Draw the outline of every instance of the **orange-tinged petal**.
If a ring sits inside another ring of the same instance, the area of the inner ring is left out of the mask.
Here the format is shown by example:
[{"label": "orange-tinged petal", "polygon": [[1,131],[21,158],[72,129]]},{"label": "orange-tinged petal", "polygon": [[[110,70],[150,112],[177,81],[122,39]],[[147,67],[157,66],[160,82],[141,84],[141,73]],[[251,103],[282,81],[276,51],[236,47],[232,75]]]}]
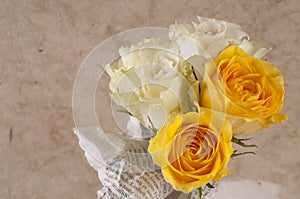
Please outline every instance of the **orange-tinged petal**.
[{"label": "orange-tinged petal", "polygon": [[[227,114],[230,121],[239,121],[239,125],[235,122],[233,125],[233,135],[243,134],[266,128],[274,123],[279,123],[287,119],[285,115],[279,113],[283,105],[284,95],[283,79],[278,69],[270,63],[262,60],[257,59],[245,53],[243,50],[236,46],[232,45],[222,51],[216,59],[212,62],[207,62],[199,100],[199,104],[204,107],[223,112]],[[256,125],[241,124],[242,120],[245,123],[249,122]],[[245,127],[251,127],[248,129]]]},{"label": "orange-tinged petal", "polygon": [[231,142],[232,134],[230,122],[227,120],[226,115],[220,112],[216,112],[205,108],[199,108],[199,113],[191,112],[181,115],[179,115],[169,121],[163,128],[159,130],[156,136],[150,140],[149,146],[148,150],[156,164],[161,167],[163,176],[168,183],[172,184],[175,190],[187,193],[208,183],[213,180],[219,180],[225,175],[229,174],[227,167],[230,158],[233,151]]}]

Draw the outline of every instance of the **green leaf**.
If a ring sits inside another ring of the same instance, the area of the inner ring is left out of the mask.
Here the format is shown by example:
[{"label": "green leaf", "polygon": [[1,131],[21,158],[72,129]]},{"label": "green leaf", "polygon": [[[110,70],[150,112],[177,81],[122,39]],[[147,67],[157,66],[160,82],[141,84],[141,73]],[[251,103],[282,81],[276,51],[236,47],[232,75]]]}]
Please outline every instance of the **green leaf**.
[{"label": "green leaf", "polygon": [[208,183],[207,182],[206,186],[211,189],[214,188],[215,188],[212,184]]},{"label": "green leaf", "polygon": [[198,189],[199,195],[199,199],[202,199],[202,187],[199,187]]},{"label": "green leaf", "polygon": [[236,157],[247,154],[257,154],[255,152],[247,151],[248,152],[237,153],[238,150],[234,150],[234,152],[231,156],[231,158]]},{"label": "green leaf", "polygon": [[128,115],[132,116],[134,115],[127,110],[125,109],[117,109],[117,112],[120,112],[130,114]]},{"label": "green leaf", "polygon": [[251,139],[253,138],[240,139],[233,136],[231,141],[234,143],[243,147],[257,147],[257,145],[252,144],[248,145],[250,144],[246,144],[242,141],[246,141]]}]

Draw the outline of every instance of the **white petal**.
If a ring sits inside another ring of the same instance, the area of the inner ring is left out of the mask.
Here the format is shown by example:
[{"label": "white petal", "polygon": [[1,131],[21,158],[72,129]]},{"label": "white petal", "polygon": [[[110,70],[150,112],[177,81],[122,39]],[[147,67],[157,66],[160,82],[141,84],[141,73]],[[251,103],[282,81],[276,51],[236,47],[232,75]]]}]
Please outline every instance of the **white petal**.
[{"label": "white petal", "polygon": [[139,120],[134,117],[130,116],[130,118],[127,124],[127,131],[128,135],[135,137],[139,137],[138,138],[142,137],[142,131],[141,126]]},{"label": "white petal", "polygon": [[273,48],[269,47],[263,43],[262,42],[258,42],[254,41],[243,40],[243,42],[238,46],[241,48],[248,54],[256,58],[260,59],[272,49]]}]

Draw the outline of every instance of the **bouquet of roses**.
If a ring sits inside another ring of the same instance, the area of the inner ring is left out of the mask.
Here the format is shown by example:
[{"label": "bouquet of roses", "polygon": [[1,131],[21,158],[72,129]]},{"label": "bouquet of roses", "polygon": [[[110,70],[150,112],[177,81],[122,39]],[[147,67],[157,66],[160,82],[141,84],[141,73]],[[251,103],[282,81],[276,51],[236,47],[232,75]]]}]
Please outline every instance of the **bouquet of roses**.
[{"label": "bouquet of roses", "polygon": [[200,199],[204,187],[213,188],[214,183],[230,173],[227,167],[230,158],[253,152],[249,151],[238,151],[234,148],[235,144],[245,147],[255,147],[256,145],[246,143],[247,139],[237,138],[241,135],[264,129],[275,123],[280,123],[287,119],[286,115],[279,113],[283,105],[284,93],[283,79],[278,68],[262,58],[272,49],[260,42],[250,40],[248,34],[240,29],[239,25],[223,21],[198,17],[199,22],[190,24],[172,24],[169,28],[168,40],[162,43],[159,38],[145,38],[141,41],[128,47],[120,47],[120,59],[104,66],[111,79],[109,85],[113,101],[123,109],[118,111],[127,112],[130,116],[128,127],[131,137],[149,130],[152,134],[147,149],[152,161],[162,170],[157,175],[170,185],[177,191],[189,193],[198,188]]}]

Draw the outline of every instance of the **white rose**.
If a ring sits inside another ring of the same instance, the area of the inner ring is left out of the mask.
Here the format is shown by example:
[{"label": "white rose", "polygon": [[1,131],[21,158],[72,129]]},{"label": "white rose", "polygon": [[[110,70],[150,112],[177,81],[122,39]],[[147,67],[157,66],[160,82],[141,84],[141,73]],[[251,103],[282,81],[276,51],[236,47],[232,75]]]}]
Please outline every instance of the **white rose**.
[{"label": "white rose", "polygon": [[238,46],[242,49],[248,54],[258,59],[260,59],[272,49],[273,48],[269,47],[263,43],[262,42],[254,41],[243,40],[241,44]]},{"label": "white rose", "polygon": [[169,37],[173,46],[178,49],[183,58],[188,60],[194,67],[196,73],[201,77],[204,73],[204,64],[208,61],[216,58],[220,52],[230,45],[236,45],[243,49],[246,53],[260,59],[267,53],[272,49],[261,42],[253,41],[249,41],[249,37],[247,33],[241,30],[241,27],[237,24],[232,23],[224,21],[221,21],[214,19],[198,17],[199,23],[195,23],[189,24],[186,23],[182,24],[176,24],[170,25]]},{"label": "white rose", "polygon": [[[151,121],[156,129],[160,129],[171,115],[180,111],[184,112],[188,110],[193,106],[193,102],[197,100],[198,82],[190,78],[191,72],[187,71],[186,63],[180,55],[171,47],[167,44],[163,46],[159,44],[158,40],[152,39],[145,39],[145,40],[129,48],[120,48],[121,59],[117,64],[105,66],[111,78],[110,84],[110,88],[112,92],[112,99],[119,105],[125,107],[129,111],[147,127],[152,127]],[[184,74],[181,73],[184,69]]]},{"label": "white rose", "polygon": [[[182,54],[186,54],[186,51],[190,51],[190,49],[198,49],[188,53],[189,56],[197,55],[201,54],[212,58],[216,57],[219,53],[231,43],[240,44],[242,40],[249,37],[246,32],[242,31],[240,26],[236,24],[218,20],[214,19],[198,17],[199,23],[195,23],[189,24],[186,23],[182,24],[176,24],[170,25],[170,29],[169,38],[174,41],[179,45]],[[194,43],[191,41],[193,39]]]}]

